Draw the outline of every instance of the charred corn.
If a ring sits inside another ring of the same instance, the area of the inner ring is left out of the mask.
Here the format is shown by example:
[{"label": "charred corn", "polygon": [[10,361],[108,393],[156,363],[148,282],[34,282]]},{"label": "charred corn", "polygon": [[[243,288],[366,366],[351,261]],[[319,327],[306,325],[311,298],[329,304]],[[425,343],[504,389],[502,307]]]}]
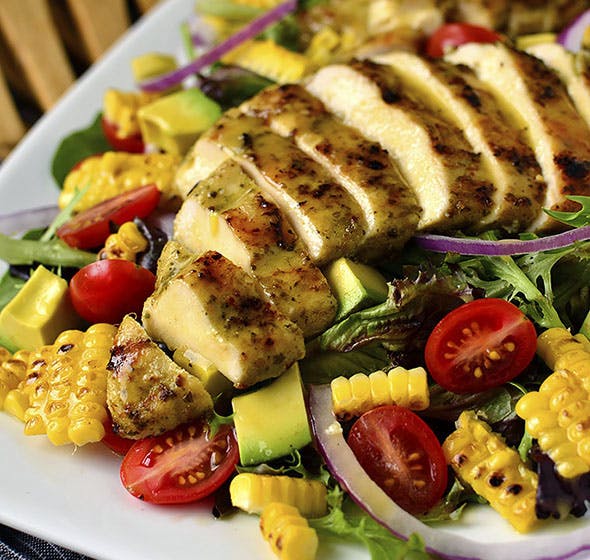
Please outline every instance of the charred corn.
[{"label": "charred corn", "polygon": [[515,412],[525,420],[527,432],[537,440],[540,448],[555,462],[558,473],[565,478],[572,478],[590,471],[590,394],[579,376],[567,369],[561,369],[548,376],[538,391],[529,392],[518,401]]},{"label": "charred corn", "polygon": [[103,99],[103,114],[105,119],[110,123],[116,125],[118,138],[126,138],[140,134],[139,124],[137,118],[137,111],[142,107],[150,103],[159,97],[160,94],[141,91],[135,92],[128,92],[112,89],[108,89],[105,93]]},{"label": "charred corn", "polygon": [[15,389],[25,376],[29,355],[29,351],[19,351],[12,355],[4,348],[0,347],[0,410],[2,410],[6,396],[11,390]]},{"label": "charred corn", "polygon": [[111,348],[117,327],[107,324],[97,324],[90,327],[85,333],[77,330],[66,331],[60,334],[53,345],[43,346],[29,355],[26,372],[17,387],[9,392],[5,400],[5,409],[25,422],[25,435],[46,434],[53,444],[58,445],[69,443],[80,445],[101,440],[105,433],[103,423],[107,419],[106,400],[106,367],[109,361]]},{"label": "charred corn", "polygon": [[164,200],[172,199],[173,193],[172,183],[175,172],[180,160],[178,156],[163,153],[135,154],[120,152],[105,152],[104,154],[91,157],[85,160],[68,174],[64,182],[64,187],[59,197],[58,202],[60,208],[64,208],[71,200],[77,191],[90,185],[88,190],[76,206],[75,210],[80,211],[91,207],[105,200],[143,185],[155,184],[161,192]]},{"label": "charred corn", "polygon": [[380,370],[367,375],[360,373],[354,375],[349,378],[341,377],[335,378],[331,383],[333,408],[334,412],[339,418],[348,419],[359,415],[378,406],[396,404],[414,410],[423,410],[429,407],[429,392],[426,371],[421,367],[413,368],[409,370],[399,366],[386,373]]},{"label": "charred corn", "polygon": [[285,476],[264,475],[249,473],[241,473],[234,478],[230,485],[230,497],[233,505],[249,513],[260,514],[267,505],[273,502],[278,502],[294,506],[306,517],[321,517],[327,513],[327,490],[324,484],[319,481]]},{"label": "charred corn", "polygon": [[456,430],[444,441],[443,448],[447,461],[461,480],[470,485],[477,494],[488,500],[491,506],[520,532],[527,532],[533,527],[537,520],[535,511],[536,491],[538,480],[536,473],[527,468],[516,451],[506,445],[501,437],[493,433],[486,423],[478,419],[473,411],[464,411],[459,417]]},{"label": "charred corn", "polygon": [[135,261],[137,254],[146,250],[148,246],[148,241],[133,221],[129,221],[121,225],[116,233],[110,235],[105,242],[105,247],[99,252],[99,259],[119,259]]},{"label": "charred corn", "polygon": [[302,516],[297,508],[283,503],[274,502],[267,505],[262,512],[260,520],[260,529],[265,540],[270,544],[273,551],[281,560],[312,560],[316,557],[318,545],[318,537],[315,529],[309,527],[307,520]]}]

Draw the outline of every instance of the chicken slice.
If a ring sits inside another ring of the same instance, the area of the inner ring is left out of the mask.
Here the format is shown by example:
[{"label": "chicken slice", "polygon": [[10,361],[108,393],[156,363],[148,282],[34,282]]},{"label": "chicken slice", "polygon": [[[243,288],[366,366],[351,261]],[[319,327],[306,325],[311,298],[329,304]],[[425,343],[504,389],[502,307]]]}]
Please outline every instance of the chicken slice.
[{"label": "chicken slice", "polygon": [[108,369],[112,372],[107,378],[107,402],[117,433],[126,438],[135,439],[158,435],[174,428],[180,424],[199,417],[213,409],[212,399],[199,380],[174,363],[157,344],[153,342],[139,323],[128,314],[120,324],[116,335]]},{"label": "chicken slice", "polygon": [[480,153],[484,167],[496,188],[493,209],[481,222],[488,227],[502,227],[511,232],[523,231],[539,215],[546,187],[541,175],[541,170],[530,147],[524,141],[521,131],[507,123],[494,98],[469,68],[456,66],[441,60],[427,59],[412,53],[399,51],[380,56],[377,62],[390,65],[402,81],[404,88],[410,89],[428,107],[443,118],[451,120],[462,130],[476,153]]},{"label": "chicken slice", "polygon": [[279,376],[291,365],[305,355],[304,339],[300,329],[278,311],[275,305],[268,301],[258,281],[218,252],[208,251],[190,262],[149,298],[144,305],[142,319],[147,332],[154,340],[163,341],[172,351],[180,348],[193,350],[214,364],[216,368],[238,387],[247,387],[262,380]]},{"label": "chicken slice", "polygon": [[300,149],[329,170],[332,175],[355,199],[363,211],[367,226],[366,235],[357,250],[357,258],[364,260],[378,260],[386,254],[399,251],[415,231],[420,215],[420,210],[415,195],[388,154],[378,143],[368,140],[355,129],[345,125],[326,110],[321,102],[299,85],[287,85],[275,88],[268,88],[242,105],[241,110],[247,114],[265,119],[273,131],[285,137],[292,136]]},{"label": "chicken slice", "polygon": [[483,177],[479,155],[473,153],[459,129],[436,116],[426,108],[408,97],[402,89],[399,80],[390,68],[366,60],[346,65],[334,65],[325,67],[315,74],[307,85],[307,89],[322,101],[328,110],[334,113],[347,124],[356,128],[369,139],[379,142],[397,162],[407,180],[416,193],[418,201],[423,210],[418,228],[424,230],[445,231],[463,228],[477,228],[482,220],[492,209],[493,185]]},{"label": "chicken slice", "polygon": [[[486,83],[517,126],[526,132],[528,142],[533,149],[547,185],[543,206],[554,210],[567,211],[577,210],[578,204],[566,199],[567,195],[590,195],[590,130],[577,113],[559,77],[535,57],[502,44],[480,44],[472,43],[461,46],[447,55],[449,61],[458,64],[464,64],[472,68],[480,79]],[[542,212],[530,227],[535,231],[559,228],[561,226]]]},{"label": "chicken slice", "polygon": [[325,169],[299,149],[291,139],[282,137],[272,132],[261,119],[241,114],[238,110],[230,110],[207,132],[203,142],[208,140],[223,150],[238,162],[285,214],[316,265],[322,265],[341,256],[352,255],[364,237],[366,226],[361,208],[343,187],[337,183]]},{"label": "chicken slice", "polygon": [[337,305],[326,279],[318,268],[311,261],[298,237],[282,212],[260,189],[235,161],[229,160],[220,166],[215,172],[193,189],[177,214],[174,226],[174,238],[196,253],[217,249],[232,262],[257,278],[270,300],[277,306],[278,310],[299,326],[306,337],[322,332],[332,323],[336,313]]}]

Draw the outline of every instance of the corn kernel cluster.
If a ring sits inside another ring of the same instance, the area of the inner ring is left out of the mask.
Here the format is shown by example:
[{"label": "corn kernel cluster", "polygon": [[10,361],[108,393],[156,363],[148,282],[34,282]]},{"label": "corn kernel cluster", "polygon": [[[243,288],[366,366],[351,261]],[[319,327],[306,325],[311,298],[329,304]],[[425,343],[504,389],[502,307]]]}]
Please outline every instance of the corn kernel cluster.
[{"label": "corn kernel cluster", "polygon": [[112,89],[108,89],[103,98],[104,117],[111,123],[116,125],[117,129],[117,137],[124,138],[140,134],[140,129],[137,117],[137,111],[142,107],[149,104],[160,96],[160,94],[141,91],[135,92],[128,92]]},{"label": "corn kernel cluster", "polygon": [[103,423],[107,418],[106,401],[106,367],[110,358],[110,351],[117,328],[108,324],[95,324],[85,332],[75,330],[65,331],[59,335],[54,344],[41,347],[29,354],[24,375],[17,387],[8,392],[4,401],[4,409],[25,422],[25,435],[46,434],[54,445],[72,443],[80,445],[101,440],[105,434]]},{"label": "corn kernel cluster", "polygon": [[423,410],[429,407],[430,398],[426,371],[421,367],[413,368],[409,370],[399,366],[386,373],[382,371],[373,372],[369,375],[358,373],[349,378],[341,377],[335,378],[331,383],[332,399],[334,412],[339,418],[346,419],[361,415],[365,412],[378,406],[396,404],[414,410]]},{"label": "corn kernel cluster", "polygon": [[4,348],[0,346],[0,411],[4,406],[4,402],[7,395],[10,391],[16,388],[25,376],[28,359],[30,353],[27,351],[19,351],[12,355]]},{"label": "corn kernel cluster", "polygon": [[318,545],[318,537],[316,531],[309,527],[307,520],[302,516],[297,508],[283,503],[274,502],[267,505],[262,512],[260,520],[260,529],[265,540],[270,544],[273,551],[281,560],[312,560],[316,557]]},{"label": "corn kernel cluster", "polygon": [[106,239],[104,248],[99,253],[99,259],[121,259],[135,262],[137,254],[146,250],[148,246],[148,241],[133,221],[122,223],[117,232],[112,234]]},{"label": "corn kernel cluster", "polygon": [[444,441],[443,448],[446,459],[460,479],[471,486],[477,494],[487,499],[492,507],[509,522],[519,532],[529,531],[537,521],[535,508],[538,479],[537,474],[527,468],[516,451],[507,445],[499,435],[493,433],[488,425],[477,418],[473,411],[464,411],[459,418],[456,430]]}]

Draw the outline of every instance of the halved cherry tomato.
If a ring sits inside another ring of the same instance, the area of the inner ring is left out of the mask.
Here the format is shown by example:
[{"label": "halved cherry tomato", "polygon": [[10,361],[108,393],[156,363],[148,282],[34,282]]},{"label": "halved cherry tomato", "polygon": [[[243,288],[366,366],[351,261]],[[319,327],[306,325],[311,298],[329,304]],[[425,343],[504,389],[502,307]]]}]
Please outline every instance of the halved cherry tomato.
[{"label": "halved cherry tomato", "polygon": [[527,367],[534,357],[536,349],[536,333],[533,323],[513,304],[503,299],[485,298],[466,303],[447,314],[434,328],[427,341],[425,349],[425,360],[428,371],[440,386],[448,390],[457,393],[476,393],[498,386],[516,377]]},{"label": "halved cherry tomato", "polygon": [[102,439],[101,442],[118,455],[125,455],[135,442],[135,440],[124,438],[114,432],[113,427],[112,418],[109,416],[103,424],[105,430],[105,434]]},{"label": "halved cherry tomato", "polygon": [[480,26],[466,23],[447,23],[438,28],[428,39],[426,43],[425,50],[426,54],[431,57],[442,57],[448,47],[453,47],[472,42],[483,43],[493,43],[501,40],[501,36],[494,31]]},{"label": "halved cherry tomato", "polygon": [[118,136],[118,128],[116,124],[111,122],[103,116],[101,119],[101,124],[103,132],[108,142],[114,150],[135,153],[143,153],[145,150],[145,145],[140,133],[125,137]]},{"label": "halved cherry tomato", "polygon": [[122,483],[133,496],[154,504],[171,504],[197,501],[211,494],[221,486],[233,473],[239,457],[237,443],[231,426],[223,425],[211,439],[209,435],[209,426],[203,421],[186,424],[160,436],[143,439],[134,444],[124,458],[120,472]]},{"label": "halved cherry tomato", "polygon": [[70,246],[82,249],[89,249],[101,246],[105,241],[111,232],[110,223],[120,225],[137,217],[144,218],[154,211],[160,201],[161,193],[155,184],[149,184],[120,194],[79,213],[59,228],[56,233],[62,239]]},{"label": "halved cherry tomato", "polygon": [[374,409],[364,414],[354,423],[348,436],[347,441],[357,459],[372,480],[402,508],[413,514],[425,513],[438,503],[445,491],[447,484],[447,466],[442,448],[436,436],[425,422],[412,411],[396,405],[386,405]]},{"label": "halved cherry tomato", "polygon": [[70,282],[70,294],[72,303],[77,313],[85,320],[92,323],[104,322],[113,324],[121,321],[125,314],[130,313],[140,314],[145,300],[153,292],[155,285],[155,276],[152,272],[129,261],[114,259],[98,260],[82,268],[73,276]]}]

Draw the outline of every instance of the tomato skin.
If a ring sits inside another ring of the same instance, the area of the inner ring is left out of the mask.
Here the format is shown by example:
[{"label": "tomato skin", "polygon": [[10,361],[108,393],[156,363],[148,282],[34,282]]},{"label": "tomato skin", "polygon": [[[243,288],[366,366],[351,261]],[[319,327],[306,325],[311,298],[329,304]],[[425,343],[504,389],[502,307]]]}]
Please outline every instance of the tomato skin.
[{"label": "tomato skin", "polygon": [[111,223],[120,225],[137,217],[143,219],[153,212],[160,201],[161,193],[155,184],[149,184],[117,195],[77,214],[70,220],[58,228],[57,235],[70,246],[81,249],[90,249],[100,247],[111,233]]},{"label": "tomato skin", "polygon": [[101,126],[107,141],[114,150],[132,153],[143,153],[145,150],[145,145],[140,133],[125,137],[118,136],[118,126],[107,119],[103,116],[101,119]]},{"label": "tomato skin", "polygon": [[357,459],[370,478],[403,509],[415,515],[427,512],[440,501],[446,489],[448,478],[445,456],[439,441],[428,425],[418,416],[408,409],[395,405],[385,405],[366,412],[353,425],[348,436],[347,441]]},{"label": "tomato skin", "polygon": [[425,52],[428,56],[436,58],[444,56],[446,48],[457,46],[471,42],[484,43],[493,43],[501,40],[501,36],[494,31],[481,26],[465,23],[447,23],[439,27],[428,39],[425,46]]},{"label": "tomato skin", "polygon": [[[238,448],[232,427],[228,425],[221,426],[213,438],[209,440],[207,423],[197,421],[177,428],[160,436],[152,437],[137,441],[124,457],[121,467],[120,474],[123,485],[133,496],[154,504],[176,504],[193,502],[209,496],[216,490],[232,475],[239,460]],[[218,454],[221,460],[213,461],[212,454]],[[204,477],[196,478],[194,473],[202,473]],[[170,437],[174,443],[171,448],[168,442]],[[189,480],[192,473],[195,483]]]},{"label": "tomato skin", "polygon": [[119,323],[127,313],[133,313],[140,314],[146,298],[153,293],[155,285],[155,276],[152,272],[129,261],[116,259],[107,259],[94,262],[80,269],[72,278],[70,282],[70,294],[72,303],[77,313],[85,320],[92,323],[98,323],[102,322],[114,324]]},{"label": "tomato skin", "polygon": [[105,434],[102,439],[101,442],[111,450],[117,454],[122,456],[126,454],[131,447],[136,442],[134,440],[123,438],[114,432],[113,427],[112,418],[109,416],[102,425],[105,427]]},{"label": "tomato skin", "polygon": [[428,371],[438,384],[450,391],[457,393],[476,393],[499,386],[511,380],[521,373],[532,362],[536,349],[536,332],[533,323],[514,305],[506,300],[494,298],[484,298],[467,303],[450,312],[435,326],[427,341],[425,349],[425,360]]}]

